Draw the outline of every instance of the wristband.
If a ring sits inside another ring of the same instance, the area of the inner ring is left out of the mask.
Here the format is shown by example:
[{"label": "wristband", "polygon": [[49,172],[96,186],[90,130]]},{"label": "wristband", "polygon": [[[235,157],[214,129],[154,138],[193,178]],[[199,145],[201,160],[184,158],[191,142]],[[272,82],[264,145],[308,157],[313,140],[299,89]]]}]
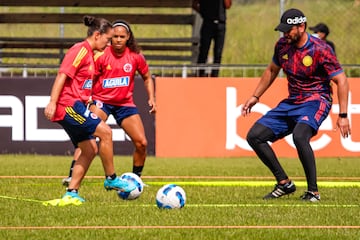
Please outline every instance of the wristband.
[{"label": "wristband", "polygon": [[252,96],[255,97],[259,102],[260,98],[258,96],[254,95]]},{"label": "wristband", "polygon": [[347,113],[339,113],[339,117],[342,118],[347,118]]}]

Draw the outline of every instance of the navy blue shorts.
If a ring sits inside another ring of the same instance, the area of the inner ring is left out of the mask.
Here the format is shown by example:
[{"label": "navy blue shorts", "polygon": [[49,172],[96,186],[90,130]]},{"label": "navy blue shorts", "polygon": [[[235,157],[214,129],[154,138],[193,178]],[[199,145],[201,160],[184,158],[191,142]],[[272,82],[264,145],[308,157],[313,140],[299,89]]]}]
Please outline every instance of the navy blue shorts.
[{"label": "navy blue shorts", "polygon": [[291,133],[297,123],[303,123],[307,124],[313,128],[317,132],[322,122],[325,120],[329,113],[331,108],[331,103],[324,99],[308,101],[300,104],[296,104],[286,99],[279,103],[277,107],[267,112],[264,116],[260,118],[257,122],[269,128],[273,131],[276,136],[276,139],[279,139]]},{"label": "navy blue shorts", "polygon": [[94,102],[96,106],[97,107],[106,113],[108,117],[111,113],[119,126],[120,126],[123,120],[128,117],[137,114],[139,114],[138,110],[136,107],[120,106],[116,106],[108,104],[107,104],[100,101],[96,100]]},{"label": "navy blue shorts", "polygon": [[77,146],[79,142],[81,142],[85,140],[94,139],[93,133],[95,132],[97,126],[100,124],[101,120],[97,115],[91,112],[87,109],[85,104],[79,101],[76,101],[73,107],[65,107],[66,114],[63,120],[57,122],[62,126],[69,136],[74,146]]}]

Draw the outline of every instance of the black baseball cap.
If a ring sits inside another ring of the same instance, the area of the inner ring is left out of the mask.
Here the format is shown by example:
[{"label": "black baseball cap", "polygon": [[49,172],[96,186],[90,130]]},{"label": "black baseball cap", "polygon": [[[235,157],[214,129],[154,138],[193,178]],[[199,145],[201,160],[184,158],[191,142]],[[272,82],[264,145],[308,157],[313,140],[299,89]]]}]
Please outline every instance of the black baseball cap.
[{"label": "black baseball cap", "polygon": [[318,23],[318,24],[312,27],[309,27],[309,29],[315,32],[316,34],[316,32],[320,32],[325,33],[326,37],[330,32],[330,31],[327,25],[323,23]]},{"label": "black baseball cap", "polygon": [[289,9],[284,12],[280,20],[280,24],[275,28],[275,31],[287,32],[291,30],[292,27],[306,22],[306,18],[304,14],[299,10],[294,8],[290,9]]}]

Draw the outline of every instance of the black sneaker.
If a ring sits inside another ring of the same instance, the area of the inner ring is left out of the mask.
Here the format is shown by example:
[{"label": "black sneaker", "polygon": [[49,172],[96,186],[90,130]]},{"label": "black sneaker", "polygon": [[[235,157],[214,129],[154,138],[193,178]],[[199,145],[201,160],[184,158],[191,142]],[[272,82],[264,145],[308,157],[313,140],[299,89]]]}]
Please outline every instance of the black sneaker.
[{"label": "black sneaker", "polygon": [[294,193],[296,191],[296,187],[292,180],[290,182],[283,184],[276,184],[274,190],[268,194],[263,197],[263,199],[270,199],[277,198],[290,194]]},{"label": "black sneaker", "polygon": [[320,194],[315,194],[315,193],[310,191],[306,191],[305,194],[300,197],[301,200],[306,201],[315,202],[319,202],[320,200]]},{"label": "black sneaker", "polygon": [[69,177],[64,178],[62,181],[62,185],[68,187],[71,181],[72,177],[69,176]]}]

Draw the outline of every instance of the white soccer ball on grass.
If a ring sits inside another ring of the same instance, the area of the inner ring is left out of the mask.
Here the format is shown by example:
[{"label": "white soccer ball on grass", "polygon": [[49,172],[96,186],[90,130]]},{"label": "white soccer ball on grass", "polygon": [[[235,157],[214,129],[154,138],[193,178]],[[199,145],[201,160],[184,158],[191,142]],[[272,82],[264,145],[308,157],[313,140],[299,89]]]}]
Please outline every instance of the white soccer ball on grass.
[{"label": "white soccer ball on grass", "polygon": [[142,193],[144,188],[144,184],[141,178],[137,175],[133,173],[129,172],[122,174],[120,177],[121,180],[127,181],[132,183],[135,184],[136,188],[130,192],[125,192],[117,191],[118,196],[122,199],[125,200],[133,200],[139,198]]},{"label": "white soccer ball on grass", "polygon": [[186,200],[186,195],[184,189],[179,186],[175,184],[166,184],[158,190],[156,197],[156,202],[157,206],[161,209],[177,209],[182,208],[185,206]]}]

